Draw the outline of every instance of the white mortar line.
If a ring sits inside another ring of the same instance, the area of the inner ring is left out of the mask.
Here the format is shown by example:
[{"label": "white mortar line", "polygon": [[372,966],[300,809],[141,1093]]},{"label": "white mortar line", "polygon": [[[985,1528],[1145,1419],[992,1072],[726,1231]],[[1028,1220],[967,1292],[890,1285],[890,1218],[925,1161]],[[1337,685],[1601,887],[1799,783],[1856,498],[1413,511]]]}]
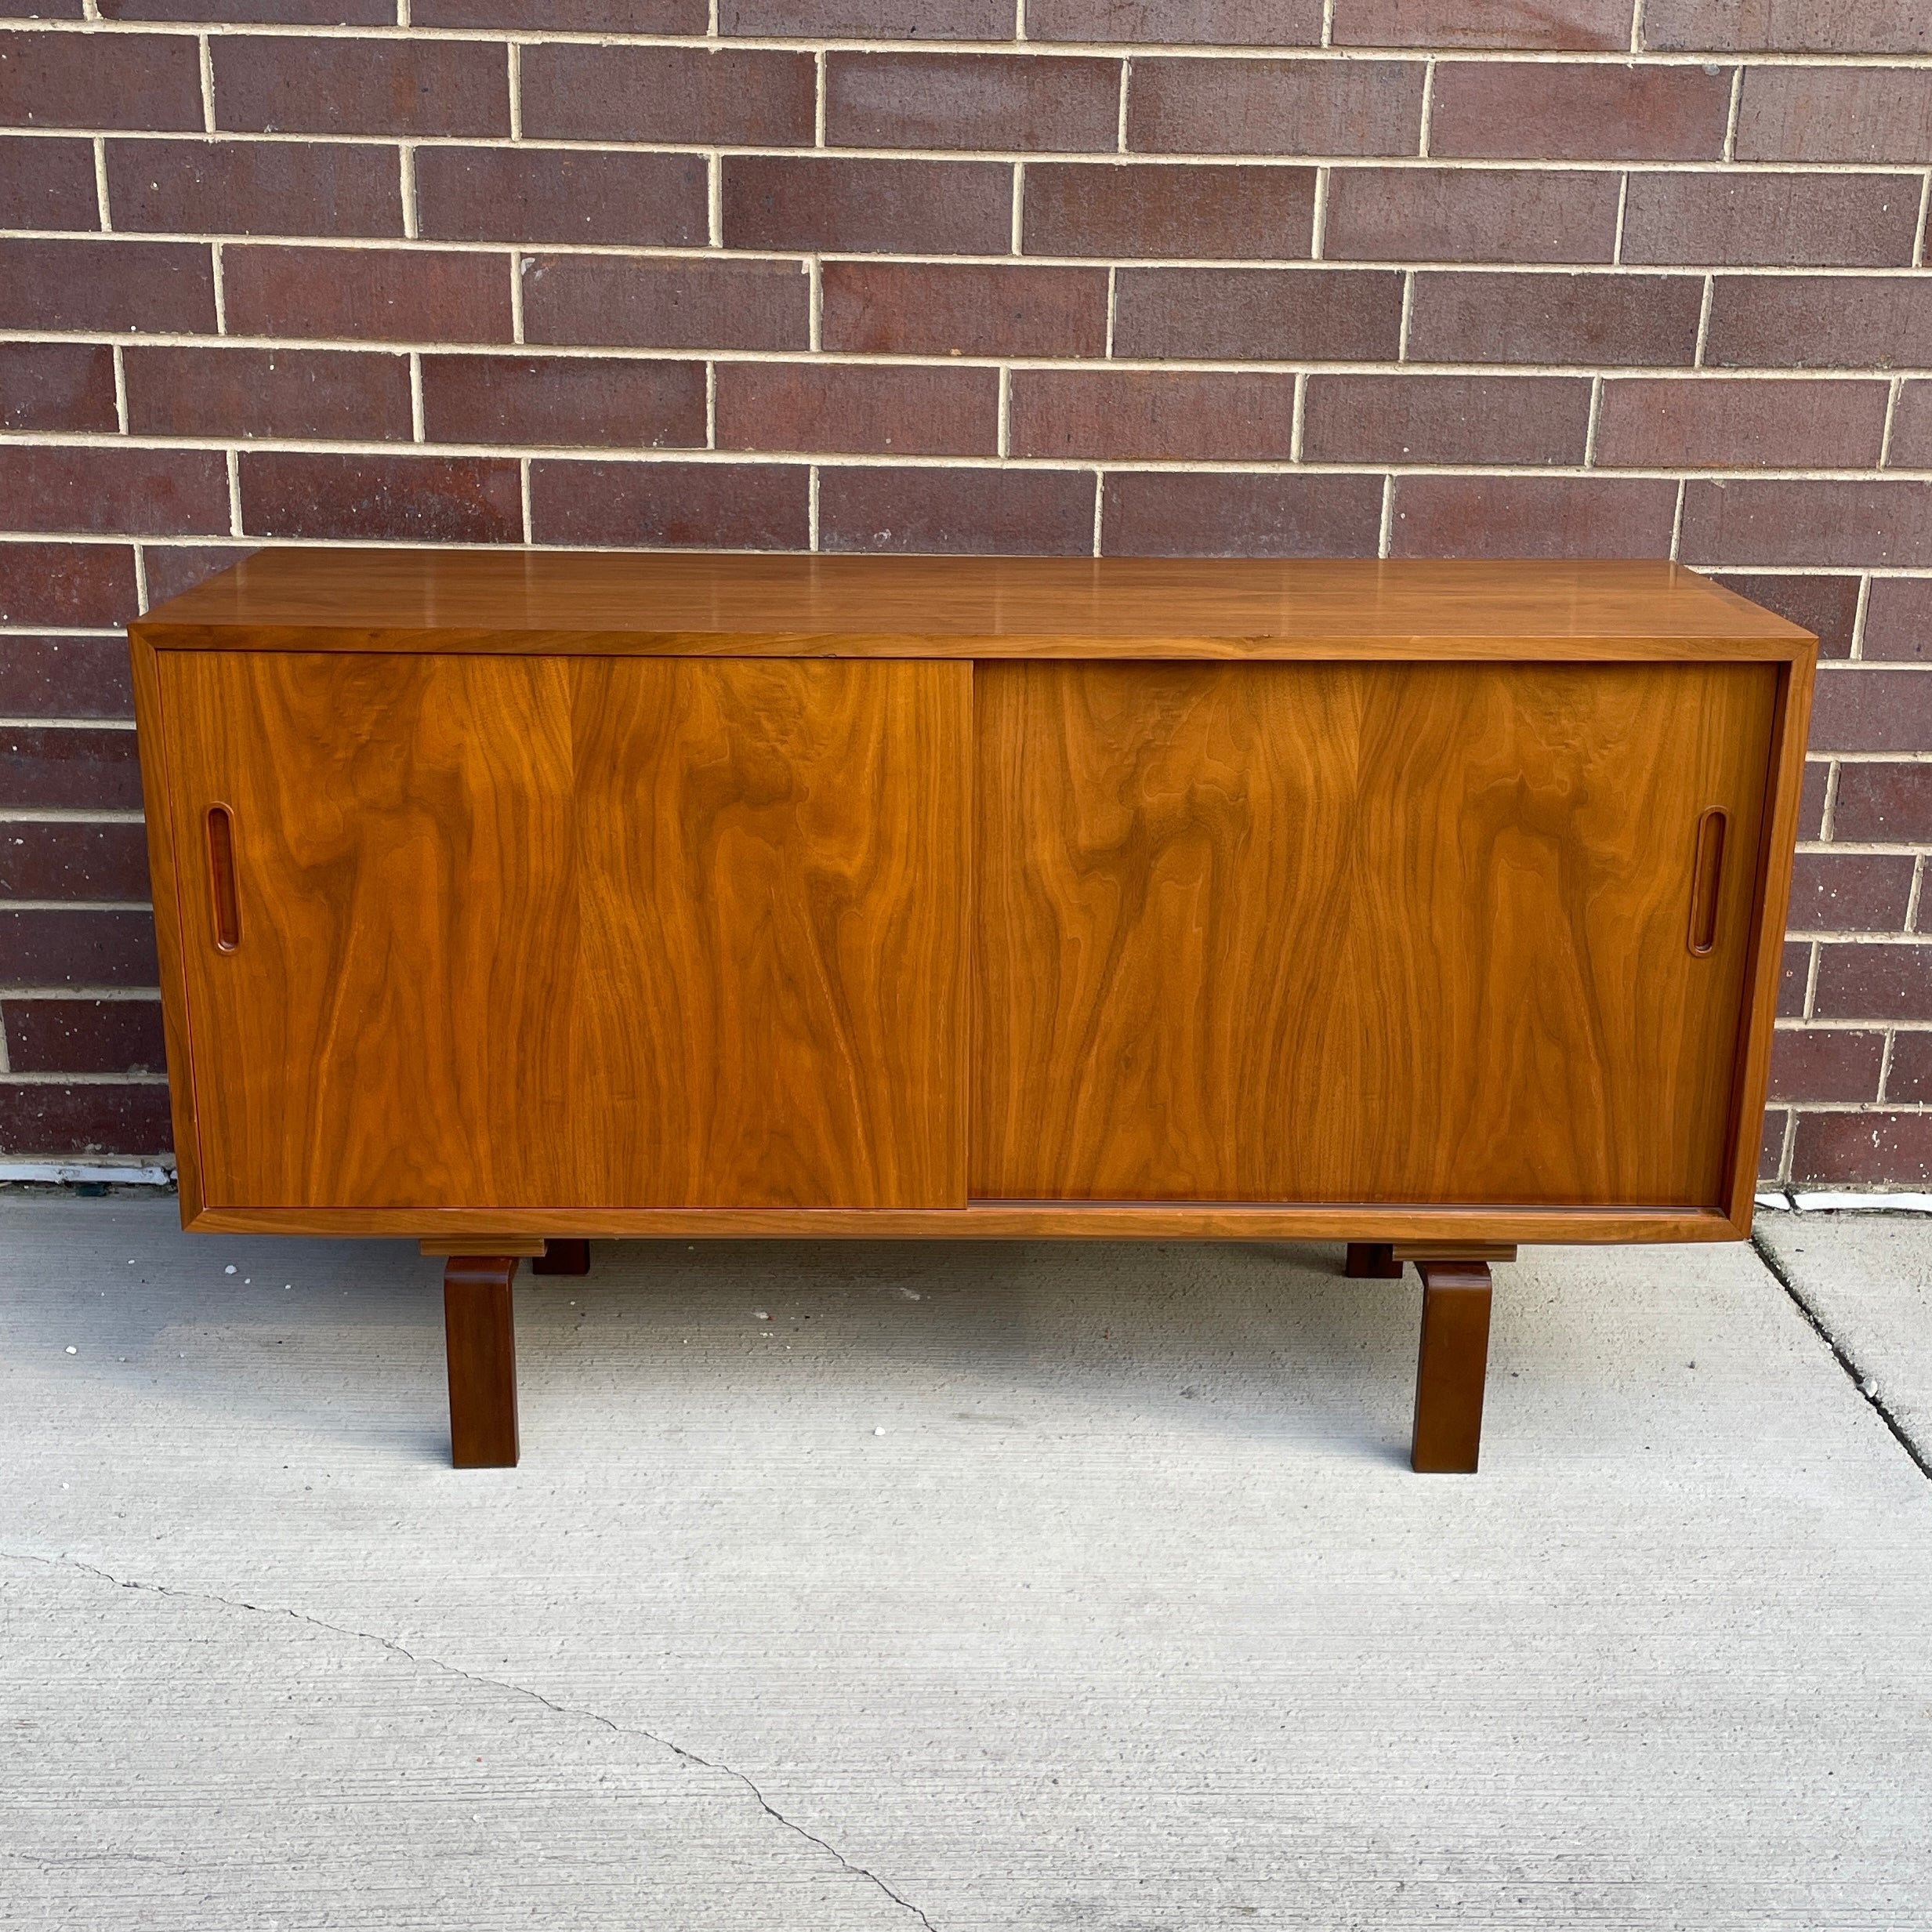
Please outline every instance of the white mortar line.
[{"label": "white mortar line", "polygon": [[520,63],[521,43],[512,40],[507,49],[508,123],[509,139],[513,143],[520,140],[522,131],[522,104],[520,96]]},{"label": "white mortar line", "polygon": [[111,353],[118,431],[124,437],[129,433],[129,422],[127,390],[123,348],[120,343],[113,345]]},{"label": "white mortar line", "polygon": [[1720,150],[1720,160],[1727,164],[1735,160],[1735,146],[1745,68],[1742,62],[1734,68],[1727,105],[1726,128]]},{"label": "white mortar line", "polygon": [[1828,846],[1833,842],[1836,807],[1839,786],[1839,763],[1833,759],[1828,767],[1825,793],[1821,814],[1819,843]]},{"label": "white mortar line", "polygon": [[408,359],[411,423],[411,440],[419,445],[426,440],[421,352],[411,351]]},{"label": "white mortar line", "polygon": [[97,210],[97,218],[100,231],[104,234],[113,233],[111,212],[106,161],[106,144],[104,136],[96,135],[92,142]]},{"label": "white mortar line", "polygon": [[1118,91],[1116,152],[1125,155],[1128,151],[1129,92],[1133,63],[1132,56],[1120,63]]},{"label": "white mortar line", "polygon": [[1861,575],[1855,598],[1852,636],[1848,651],[1849,659],[1853,662],[1862,661],[1865,618],[1869,604],[1872,578],[1869,571]]},{"label": "white mortar line", "polygon": [[1012,163],[1009,253],[1018,257],[1023,252],[1023,225],[1025,163],[1023,160]]}]

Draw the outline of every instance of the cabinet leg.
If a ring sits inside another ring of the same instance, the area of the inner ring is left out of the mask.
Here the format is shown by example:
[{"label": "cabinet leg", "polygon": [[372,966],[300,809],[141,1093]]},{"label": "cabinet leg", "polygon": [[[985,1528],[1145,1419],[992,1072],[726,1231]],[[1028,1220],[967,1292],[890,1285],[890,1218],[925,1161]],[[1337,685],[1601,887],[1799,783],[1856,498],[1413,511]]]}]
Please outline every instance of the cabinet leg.
[{"label": "cabinet leg", "polygon": [[1404,1263],[1396,1258],[1393,1243],[1348,1242],[1344,1270],[1346,1278],[1357,1279],[1400,1279],[1404,1271]]},{"label": "cabinet leg", "polygon": [[450,1256],[444,1268],[444,1305],[452,1464],[458,1468],[516,1466],[519,1455],[512,1284],[518,1261],[515,1256]]},{"label": "cabinet leg", "polygon": [[547,1276],[585,1276],[589,1272],[589,1240],[553,1237],[546,1241],[544,1254],[531,1260],[532,1274]]},{"label": "cabinet leg", "polygon": [[1492,1276],[1488,1263],[1470,1260],[1417,1261],[1423,1288],[1423,1308],[1412,1448],[1412,1466],[1416,1472],[1473,1473],[1477,1468],[1492,1301]]}]

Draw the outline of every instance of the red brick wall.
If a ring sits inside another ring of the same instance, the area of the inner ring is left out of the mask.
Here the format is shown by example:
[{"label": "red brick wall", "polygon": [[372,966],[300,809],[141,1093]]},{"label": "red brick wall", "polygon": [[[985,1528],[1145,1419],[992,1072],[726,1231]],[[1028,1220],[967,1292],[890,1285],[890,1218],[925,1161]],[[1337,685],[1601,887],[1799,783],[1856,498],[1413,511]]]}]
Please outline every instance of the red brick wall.
[{"label": "red brick wall", "polygon": [[1932,1174],[1932,908],[1921,902],[1932,806],[1932,288],[1922,267],[1932,136],[1932,5],[1925,0],[0,0],[0,1151],[156,1151],[167,1136],[126,675],[117,629],[132,611],[261,542],[387,542],[1181,553],[1677,555],[1821,631],[1825,643],[1764,1172],[1790,1180],[1917,1184]]}]

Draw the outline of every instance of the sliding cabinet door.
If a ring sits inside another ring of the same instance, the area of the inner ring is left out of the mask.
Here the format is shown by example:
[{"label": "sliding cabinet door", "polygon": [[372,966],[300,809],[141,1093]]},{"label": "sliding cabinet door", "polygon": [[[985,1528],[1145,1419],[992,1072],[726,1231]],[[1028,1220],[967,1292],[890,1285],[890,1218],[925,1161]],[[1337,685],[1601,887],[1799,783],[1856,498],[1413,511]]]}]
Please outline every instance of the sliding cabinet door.
[{"label": "sliding cabinet door", "polygon": [[159,662],[202,1180],[210,1205],[323,1207],[958,1205],[965,1183],[963,912],[968,882],[970,666],[915,663],[165,652]]},{"label": "sliding cabinet door", "polygon": [[980,1198],[1720,1205],[1776,672],[1765,665],[984,665],[978,680],[975,1129],[970,1184]]}]

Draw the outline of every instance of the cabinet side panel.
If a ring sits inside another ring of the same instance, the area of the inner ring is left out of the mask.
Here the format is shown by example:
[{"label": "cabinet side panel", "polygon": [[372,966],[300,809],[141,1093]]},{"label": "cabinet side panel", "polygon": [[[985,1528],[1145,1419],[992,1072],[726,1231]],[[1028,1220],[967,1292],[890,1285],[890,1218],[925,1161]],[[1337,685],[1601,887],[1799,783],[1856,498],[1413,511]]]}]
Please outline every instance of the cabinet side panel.
[{"label": "cabinet side panel", "polygon": [[1687,942],[1698,822],[1714,807],[1727,813],[1733,855],[1757,851],[1775,667],[1491,666],[1002,666],[983,669],[979,730],[978,1096],[972,1185],[976,1198],[1721,1206],[1754,869],[1735,857],[1722,872],[1712,952],[1696,958]]},{"label": "cabinet side panel", "polygon": [[181,1217],[186,1227],[203,1205],[190,1020],[184,973],[184,905],[176,850],[172,790],[167,753],[167,733],[157,653],[132,626],[129,643],[147,850]]}]

